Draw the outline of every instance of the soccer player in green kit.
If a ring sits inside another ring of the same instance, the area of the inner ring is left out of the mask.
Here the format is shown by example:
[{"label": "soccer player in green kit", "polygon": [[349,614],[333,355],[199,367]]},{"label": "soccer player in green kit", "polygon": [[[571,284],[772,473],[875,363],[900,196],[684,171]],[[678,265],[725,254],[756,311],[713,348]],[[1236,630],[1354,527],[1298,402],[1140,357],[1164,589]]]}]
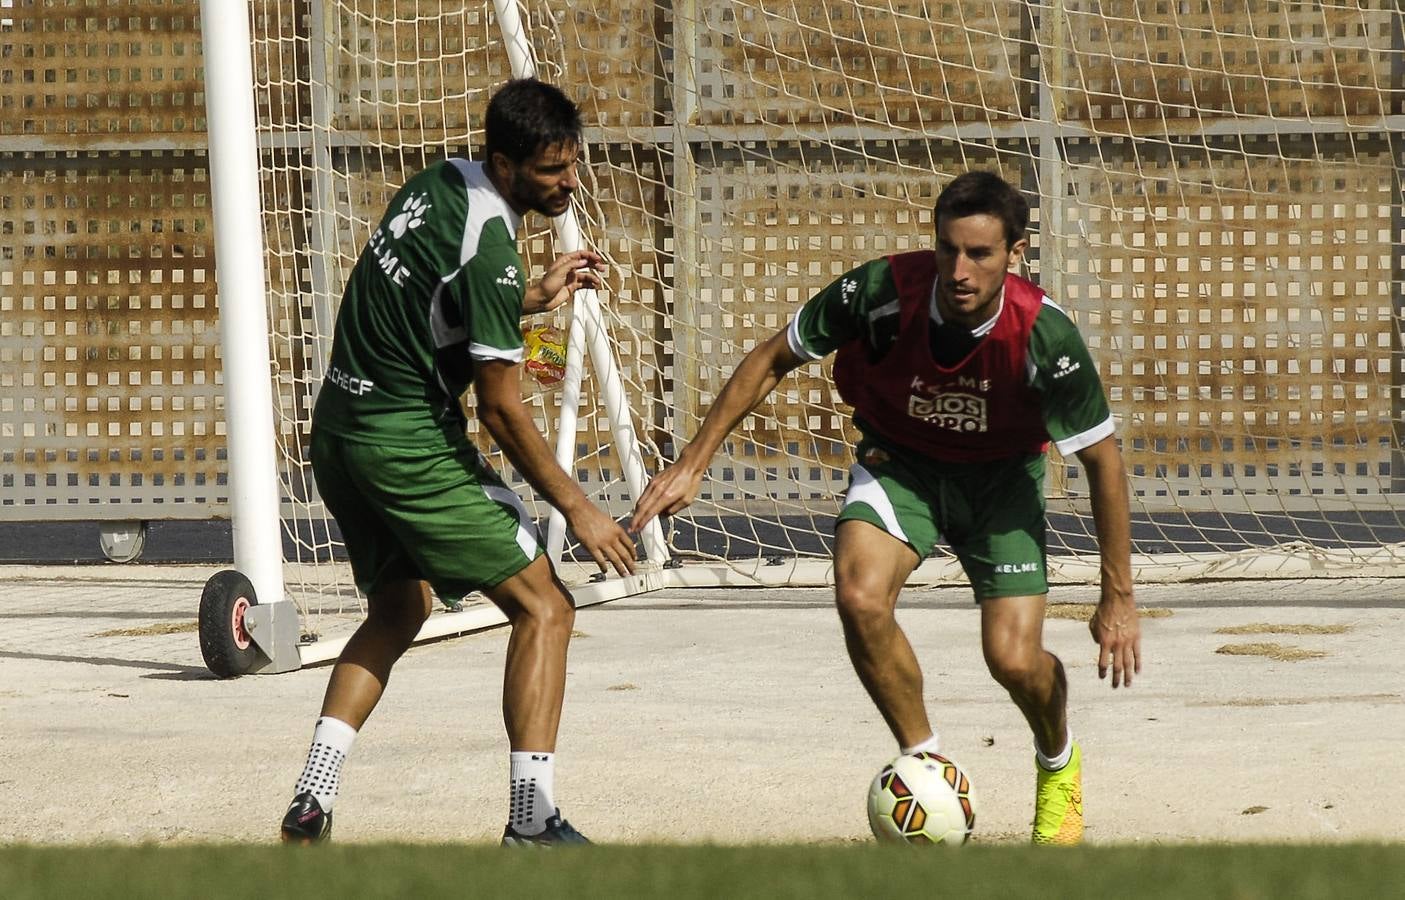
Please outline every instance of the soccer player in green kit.
[{"label": "soccer player in green kit", "polygon": [[521,399],[522,315],[557,308],[580,288],[599,286],[603,259],[588,250],[560,255],[533,285],[514,241],[527,211],[557,217],[571,205],[581,144],[580,112],[559,89],[530,78],[508,82],[493,95],[486,111],[484,161],[450,158],[415,174],[395,195],[350,275],[337,317],[331,361],[313,416],[311,455],[319,490],[342,533],[358,587],[367,596],[368,616],[344,648],[331,674],[309,755],[280,831],[285,841],[308,843],[328,838],[341,770],[354,738],[384,692],[391,668],[409,646],[432,608],[431,588],[446,603],[479,589],[506,614],[511,626],[503,688],[503,713],[510,746],[510,803],[504,845],[587,842],[561,815],[553,798],[555,749],[574,611],[570,596],[543,553],[537,529],[520,499],[503,484],[467,437],[461,397],[471,386],[476,394],[475,416],[536,491],[563,514],[576,539],[601,567],[626,575],[634,570],[634,542],[618,524],[592,504],[575,481],[559,467]]},{"label": "soccer player in green kit", "polygon": [[630,528],[637,531],[655,515],[675,513],[693,501],[712,457],[725,438],[791,369],[837,351],[833,377],[861,435],[834,541],[836,601],[852,664],[904,753],[939,750],[923,701],[921,668],[894,614],[900,588],[941,536],[959,558],[981,607],[982,649],[990,672],[1020,709],[1034,733],[1037,777],[1032,841],[1037,844],[1077,844],[1083,837],[1081,754],[1066,717],[1066,678],[1060,661],[1041,646],[1047,592],[1043,453],[1051,440],[1064,456],[1075,453],[1087,471],[1101,560],[1101,597],[1089,627],[1098,646],[1098,675],[1129,686],[1140,667],[1140,632],[1132,585],[1126,475],[1105,396],[1093,362],[1071,319],[1034,284],[1009,272],[1027,248],[1028,206],[1017,190],[992,173],[969,172],[951,181],[935,205],[936,249],[884,257],[855,268],[811,299],[788,326],[749,353],[734,371],[692,441],[639,498]]}]

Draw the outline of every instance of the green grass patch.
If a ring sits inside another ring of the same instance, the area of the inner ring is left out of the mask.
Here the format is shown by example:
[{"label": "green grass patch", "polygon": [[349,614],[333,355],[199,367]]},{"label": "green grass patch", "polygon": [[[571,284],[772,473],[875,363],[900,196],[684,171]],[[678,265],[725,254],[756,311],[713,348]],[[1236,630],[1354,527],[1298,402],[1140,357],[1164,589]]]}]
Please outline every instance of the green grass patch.
[{"label": "green grass patch", "polygon": [[1388,896],[1405,884],[1405,845],[1255,845],[1086,847],[1069,850],[975,845],[957,850],[845,845],[754,847],[593,846],[544,852],[461,845],[381,845],[298,848],[215,845],[22,847],[0,847],[0,896],[10,900],[48,900],[52,898],[200,898],[204,900],[267,900],[280,897],[333,898],[529,898],[533,900],[625,900],[629,898],[815,900],[834,898],[952,897],[1203,898],[1327,898]]}]

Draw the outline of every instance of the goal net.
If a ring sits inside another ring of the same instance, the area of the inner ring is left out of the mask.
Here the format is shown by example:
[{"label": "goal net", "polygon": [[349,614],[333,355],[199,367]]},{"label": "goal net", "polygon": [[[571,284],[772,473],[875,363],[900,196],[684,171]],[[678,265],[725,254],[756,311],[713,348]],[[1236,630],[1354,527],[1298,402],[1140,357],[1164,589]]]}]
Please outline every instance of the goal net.
[{"label": "goal net", "polygon": [[[1137,574],[1142,579],[1394,573],[1404,560],[1401,337],[1405,258],[1405,40],[1394,0],[1074,0],[1041,4],[1010,0],[678,2],[528,0],[519,10],[538,71],[580,103],[588,128],[580,229],[611,265],[601,305],[646,469],[657,470],[689,440],[740,357],[789,321],[807,298],[851,267],[875,256],[933,246],[933,199],[949,178],[975,167],[994,170],[1024,189],[1034,211],[1026,272],[1078,321],[1109,393],[1131,480]],[[415,170],[446,155],[478,152],[485,99],[512,71],[492,4],[430,0],[254,1],[254,53],[266,246],[290,588],[312,620],[358,608],[303,451],[340,288],[390,195]],[[820,583],[828,577],[828,548],[856,437],[823,362],[797,369],[724,445],[694,506],[666,524],[673,583]],[[1075,460],[1052,460],[1049,479],[1051,573],[1058,580],[1096,579],[1097,562],[1085,480]],[[594,498],[621,516],[632,506],[595,370],[587,364],[570,465]],[[528,217],[524,257],[537,272],[557,248],[545,221]],[[555,442],[563,393],[533,395],[537,422]],[[941,548],[918,571],[927,581],[960,577]],[[543,522],[549,511],[515,480]]]}]

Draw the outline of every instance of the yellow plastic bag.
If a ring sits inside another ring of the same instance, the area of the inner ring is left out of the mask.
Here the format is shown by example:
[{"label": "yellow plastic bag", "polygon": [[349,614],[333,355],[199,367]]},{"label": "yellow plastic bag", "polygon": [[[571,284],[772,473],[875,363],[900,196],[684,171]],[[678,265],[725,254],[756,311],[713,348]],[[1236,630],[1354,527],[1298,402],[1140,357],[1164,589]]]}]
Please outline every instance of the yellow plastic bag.
[{"label": "yellow plastic bag", "polygon": [[534,325],[523,329],[522,333],[524,345],[524,367],[542,391],[558,390],[564,380],[566,368],[566,348],[565,335],[557,328],[545,325]]}]

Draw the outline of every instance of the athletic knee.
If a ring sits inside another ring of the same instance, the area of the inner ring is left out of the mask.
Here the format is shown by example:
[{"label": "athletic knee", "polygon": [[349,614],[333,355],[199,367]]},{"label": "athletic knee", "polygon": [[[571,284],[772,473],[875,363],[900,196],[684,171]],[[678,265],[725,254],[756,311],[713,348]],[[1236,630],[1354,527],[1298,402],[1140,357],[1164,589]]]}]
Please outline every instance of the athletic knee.
[{"label": "athletic knee", "polygon": [[846,629],[863,633],[891,627],[895,620],[893,604],[885,592],[860,584],[850,584],[839,587],[836,591],[836,609]]},{"label": "athletic knee", "polygon": [[374,605],[368,610],[367,623],[394,642],[407,647],[412,643],[427,617],[426,612],[417,605],[402,604],[398,605]]},{"label": "athletic knee", "polygon": [[1041,649],[1037,648],[1007,648],[998,652],[986,651],[986,662],[991,675],[1000,684],[1012,693],[1024,694],[1033,692],[1052,676],[1051,656]]},{"label": "athletic knee", "polygon": [[573,627],[575,616],[575,610],[567,594],[557,591],[552,591],[517,604],[516,613],[512,618],[513,627],[527,623],[539,629],[554,632],[569,632]]}]

